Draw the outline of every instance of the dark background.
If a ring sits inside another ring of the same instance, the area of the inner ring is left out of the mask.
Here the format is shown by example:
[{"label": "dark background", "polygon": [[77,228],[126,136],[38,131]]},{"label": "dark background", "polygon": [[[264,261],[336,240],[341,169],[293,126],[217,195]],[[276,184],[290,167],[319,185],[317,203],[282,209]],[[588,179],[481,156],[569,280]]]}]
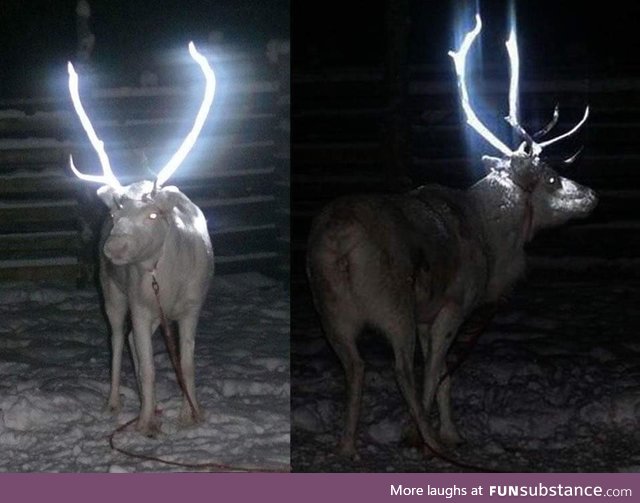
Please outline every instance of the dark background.
[{"label": "dark background", "polygon": [[[513,3],[517,19],[519,46],[522,60],[528,62],[521,67],[524,78],[535,69],[534,75],[576,66],[587,69],[583,77],[602,72],[613,75],[627,75],[628,66],[638,67],[634,29],[640,8],[634,1],[622,1],[613,3],[541,0],[537,1],[522,0],[511,2],[504,0],[464,1],[437,1],[401,0],[398,4],[406,3],[410,28],[409,61],[414,64],[451,65],[446,51],[453,47],[460,22],[471,23],[477,7],[484,20],[482,42],[487,62],[496,62],[497,51],[502,52],[506,31],[508,14]],[[292,34],[295,44],[292,61],[295,72],[303,72],[317,67],[383,65],[388,39],[386,35],[388,2],[377,0],[358,5],[330,0],[326,2],[297,2],[293,7]]]},{"label": "dark background", "polygon": [[[292,73],[293,113],[292,121],[294,274],[301,275],[305,240],[311,217],[329,200],[344,193],[402,191],[432,181],[466,188],[484,174],[478,160],[482,154],[498,155],[496,150],[463,123],[452,62],[446,52],[458,46],[463,34],[471,28],[476,10],[483,16],[483,30],[469,57],[469,86],[472,104],[483,122],[512,148],[519,144],[503,118],[507,114],[508,60],[504,44],[508,34],[510,8],[516,13],[520,57],[521,121],[527,130],[536,131],[549,121],[555,103],[560,106],[560,121],[551,136],[567,131],[580,119],[587,104],[592,114],[582,132],[545,150],[544,157],[555,166],[584,146],[580,160],[565,174],[599,191],[602,200],[590,223],[634,220],[639,194],[627,192],[639,186],[638,156],[640,63],[634,41],[635,21],[640,15],[638,3],[526,1],[435,2],[409,1],[389,2],[378,0],[361,7],[344,5],[339,2],[307,2],[294,5]],[[563,238],[575,243],[574,234],[552,233],[548,239],[534,245],[541,253],[636,257],[640,244],[632,235],[626,249],[599,246],[604,238],[610,244],[624,237],[620,229],[615,237],[610,232],[577,240],[587,248],[563,248]]]},{"label": "dark background", "polygon": [[[500,154],[464,123],[452,62],[447,54],[472,26],[476,10],[482,14],[483,30],[469,56],[468,81],[472,104],[481,119],[498,137],[513,148],[518,144],[503,118],[508,112],[509,63],[504,43],[508,35],[508,14],[513,8],[517,22],[521,67],[520,120],[528,131],[536,131],[550,120],[554,105],[560,104],[560,120],[550,137],[570,130],[590,105],[590,118],[578,134],[545,150],[543,158],[564,175],[596,190],[601,200],[590,218],[539,234],[528,247],[528,272],[497,321],[487,327],[500,341],[479,342],[453,381],[454,411],[471,443],[453,456],[480,460],[478,465],[518,471],[605,471],[624,464],[637,449],[636,426],[626,429],[619,421],[607,418],[600,424],[587,414],[584,439],[573,420],[560,436],[562,445],[554,450],[547,437],[540,448],[527,448],[534,422],[576,403],[602,407],[606,399],[596,390],[611,385],[632,394],[639,386],[633,378],[623,383],[617,370],[637,367],[639,353],[626,349],[637,340],[640,241],[638,211],[640,200],[640,62],[635,41],[640,8],[636,2],[510,1],[380,1],[364,2],[296,2],[293,6],[292,41],[292,436],[294,469],[306,471],[450,471],[462,468],[437,460],[409,459],[399,442],[375,443],[368,434],[387,420],[408,422],[404,404],[395,389],[392,356],[378,338],[362,336],[360,347],[367,365],[363,415],[357,443],[363,458],[352,463],[335,455],[344,409],[344,375],[339,362],[323,339],[303,272],[307,236],[312,219],[327,202],[345,194],[402,192],[427,182],[467,188],[485,174],[479,157]],[[536,333],[536,322],[546,318],[553,325],[542,345],[566,344],[566,359],[531,347],[518,334]],[[530,366],[535,374],[498,380],[510,363],[521,368]],[[571,399],[549,406],[548,396],[556,386],[566,388]],[[532,407],[520,418],[503,404],[519,404],[524,395]],[[497,439],[511,454],[498,457],[485,447]],[[598,361],[591,356],[601,349],[617,354],[610,362]],[[561,161],[584,147],[572,168],[563,167]],[[488,416],[504,419],[504,427],[491,430]],[[526,387],[539,377],[542,383],[538,397]],[[621,398],[617,388],[607,392],[613,403]],[[505,402],[492,401],[498,390],[505,393]],[[452,351],[453,362],[463,350],[464,343]],[[528,461],[514,464],[513,451]],[[510,436],[509,427],[521,433]],[[614,448],[616,437],[622,448]]]},{"label": "dark background", "polygon": [[[92,15],[91,28],[96,37],[96,44],[91,60],[106,73],[115,74],[123,80],[127,78],[127,69],[139,63],[144,56],[185,46],[188,41],[205,42],[212,30],[223,32],[226,42],[247,48],[263,48],[271,38],[289,38],[289,0],[276,0],[265,2],[254,0],[239,1],[225,0],[159,0],[151,2],[136,0],[90,0]],[[76,52],[76,0],[5,0],[0,7],[0,96],[24,96],[25,92],[42,94],[48,81],[60,72],[65,72],[67,60],[74,60]]]}]

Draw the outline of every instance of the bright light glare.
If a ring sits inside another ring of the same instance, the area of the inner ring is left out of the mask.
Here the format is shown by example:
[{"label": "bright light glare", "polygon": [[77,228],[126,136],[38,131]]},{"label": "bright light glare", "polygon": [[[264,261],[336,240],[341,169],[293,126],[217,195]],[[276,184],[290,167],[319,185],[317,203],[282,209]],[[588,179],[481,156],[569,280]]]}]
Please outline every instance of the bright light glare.
[{"label": "bright light glare", "polygon": [[75,110],[80,119],[82,125],[93,147],[97,153],[104,173],[102,176],[96,175],[86,175],[79,172],[76,168],[73,162],[72,156],[70,156],[70,166],[75,175],[79,178],[87,181],[107,184],[116,189],[121,189],[121,186],[111,169],[108,157],[104,149],[104,144],[97,136],[80,100],[78,88],[79,79],[71,62],[68,63],[69,83],[69,90]]},{"label": "bright light glare", "polygon": [[472,127],[493,146],[505,155],[509,156],[513,155],[513,151],[491,133],[479,119],[471,107],[467,90],[465,73],[466,59],[467,54],[476,37],[481,32],[482,24],[479,14],[475,14],[476,24],[473,30],[467,33],[464,38],[460,48],[457,52],[451,51],[447,54],[453,58],[458,81],[458,86],[460,90],[462,105],[464,111],[467,119],[467,123]]},{"label": "bright light glare", "polygon": [[510,61],[510,75],[509,98],[509,115],[507,118],[508,123],[514,127],[519,124],[518,113],[519,60],[519,55],[515,32],[515,28],[512,28],[508,39],[505,44],[506,45]]},{"label": "bright light glare", "polygon": [[215,75],[206,58],[197,51],[193,42],[189,42],[189,51],[192,57],[199,65],[205,77],[206,83],[205,95],[191,130],[177,151],[159,173],[157,177],[157,183],[158,187],[162,186],[172,175],[184,160],[196,141],[202,129],[212,104],[214,98],[216,83]]}]

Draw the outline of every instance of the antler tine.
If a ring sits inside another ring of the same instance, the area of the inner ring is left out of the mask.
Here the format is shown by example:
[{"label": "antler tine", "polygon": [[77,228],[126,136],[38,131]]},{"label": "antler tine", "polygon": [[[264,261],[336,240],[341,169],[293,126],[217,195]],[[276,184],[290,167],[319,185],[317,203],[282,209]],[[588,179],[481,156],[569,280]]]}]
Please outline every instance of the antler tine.
[{"label": "antler tine", "polygon": [[589,115],[589,107],[587,106],[583,117],[577,125],[569,131],[563,134],[551,139],[544,142],[539,143],[540,147],[543,148],[550,145],[575,133],[586,121]]},{"label": "antler tine", "polygon": [[205,77],[206,83],[204,98],[196,117],[192,128],[178,150],[160,172],[157,176],[155,186],[160,187],[168,180],[184,160],[194,144],[203,126],[208,114],[214,98],[216,83],[215,75],[206,58],[197,51],[193,42],[189,42],[189,49],[190,54],[200,67]]},{"label": "antler tine", "polygon": [[505,43],[508,52],[510,65],[509,105],[509,114],[505,119],[514,130],[525,140],[526,144],[531,149],[535,149],[535,143],[531,135],[520,125],[518,114],[518,104],[519,68],[519,54],[516,37],[515,30],[512,26],[509,38]]},{"label": "antler tine", "polygon": [[449,55],[453,59],[457,77],[458,85],[460,92],[462,105],[468,124],[472,127],[487,141],[506,156],[512,156],[513,152],[491,132],[487,128],[479,119],[471,107],[468,94],[465,75],[466,57],[469,50],[475,39],[480,32],[482,27],[482,23],[479,14],[476,14],[476,24],[473,30],[466,34],[458,51],[449,51]]},{"label": "antler tine", "polygon": [[581,146],[575,154],[568,158],[563,161],[564,164],[569,165],[573,163],[582,152],[584,148],[584,146]]},{"label": "antler tine", "polygon": [[553,116],[550,122],[540,130],[533,135],[534,138],[539,138],[543,137],[550,132],[553,127],[557,124],[559,117],[559,104],[556,104],[554,108]]},{"label": "antler tine", "polygon": [[97,152],[104,175],[86,175],[79,172],[75,166],[71,154],[69,159],[70,163],[70,167],[74,174],[79,178],[87,181],[106,184],[116,189],[122,188],[111,168],[108,157],[104,149],[104,144],[97,136],[80,100],[78,87],[79,79],[77,74],[71,62],[68,63],[69,83],[69,89],[74,108],[89,139],[93,147]]}]

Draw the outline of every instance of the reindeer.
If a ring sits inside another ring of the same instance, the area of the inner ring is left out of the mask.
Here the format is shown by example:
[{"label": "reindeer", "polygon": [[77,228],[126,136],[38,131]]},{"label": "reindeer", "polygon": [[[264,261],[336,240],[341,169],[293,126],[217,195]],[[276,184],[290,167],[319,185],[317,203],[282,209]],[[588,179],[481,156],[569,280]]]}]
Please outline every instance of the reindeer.
[{"label": "reindeer", "polygon": [[[524,245],[541,229],[558,226],[574,218],[586,217],[598,203],[592,190],[559,175],[540,158],[542,149],[576,132],[588,118],[588,106],[582,120],[571,130],[555,138],[536,142],[519,123],[517,102],[519,63],[516,38],[513,30],[506,44],[511,66],[508,122],[525,141],[514,151],[498,139],[478,118],[471,107],[465,79],[465,65],[467,54],[482,25],[478,14],[475,28],[466,35],[458,51],[448,53],[453,59],[463,108],[468,124],[501,153],[502,157],[482,157],[487,175],[465,191],[428,184],[404,195],[368,195],[341,198],[329,204],[314,220],[308,242],[307,273],[315,305],[325,334],[344,367],[347,389],[346,419],[339,449],[345,456],[356,457],[355,438],[363,387],[364,367],[356,342],[362,330],[368,327],[383,333],[393,349],[397,382],[425,445],[425,452],[440,453],[462,441],[454,423],[450,396],[451,380],[446,368],[445,357],[461,326],[479,307],[497,302],[523,273],[525,265]],[[416,332],[425,362],[422,401],[417,397],[413,367]],[[557,107],[552,121],[536,135],[536,139],[547,134],[558,120]],[[438,431],[429,422],[435,400],[439,414]]]},{"label": "reindeer", "polygon": [[104,222],[100,244],[100,278],[105,310],[111,329],[111,386],[107,407],[115,413],[121,409],[119,389],[126,317],[130,312],[132,330],[127,334],[141,396],[141,409],[136,425],[137,430],[150,437],[160,432],[160,424],[155,416],[154,365],[151,337],[163,319],[177,321],[179,330],[179,362],[175,365],[179,379],[184,381],[184,394],[180,418],[185,423],[199,422],[204,417],[196,399],[194,379],[194,347],[197,323],[214,269],[212,247],[205,218],[201,210],[175,187],[164,185],[183,161],[200,133],[212,104],[215,90],[215,76],[205,57],[190,42],[188,51],[200,67],[206,79],[205,95],[191,130],[177,151],[159,173],[154,181],[141,181],[123,187],[114,175],[102,141],[97,136],[79,98],[78,77],[72,64],[68,63],[69,89],[75,110],[102,166],[103,175],[86,175],[77,171],[71,155],[69,161],[72,172],[82,180],[103,184],[96,193],[109,209],[110,217]]}]

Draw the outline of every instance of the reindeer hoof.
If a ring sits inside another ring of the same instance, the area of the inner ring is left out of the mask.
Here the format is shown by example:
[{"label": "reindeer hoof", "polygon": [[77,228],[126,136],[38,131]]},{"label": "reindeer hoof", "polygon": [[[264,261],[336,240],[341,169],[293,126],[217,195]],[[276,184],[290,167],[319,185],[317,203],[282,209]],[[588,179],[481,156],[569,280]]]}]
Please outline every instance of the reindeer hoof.
[{"label": "reindeer hoof", "polygon": [[360,457],[358,454],[353,441],[345,440],[344,439],[339,443],[338,454],[340,456],[349,459],[353,461],[359,461]]},{"label": "reindeer hoof", "polygon": [[116,415],[120,413],[122,409],[120,398],[119,397],[116,399],[109,399],[105,407],[105,411],[113,415]]},{"label": "reindeer hoof", "polygon": [[183,404],[179,417],[180,424],[184,426],[196,425],[204,422],[204,415],[202,411],[199,406],[196,406],[195,415],[188,403],[185,408]]},{"label": "reindeer hoof", "polygon": [[449,430],[445,431],[440,431],[440,439],[442,443],[446,446],[451,447],[456,447],[461,445],[465,443],[465,439],[461,436],[460,436],[458,432],[454,430]]},{"label": "reindeer hoof", "polygon": [[152,420],[147,422],[143,422],[139,419],[136,425],[136,430],[143,435],[149,438],[157,438],[161,433],[161,423],[156,420]]},{"label": "reindeer hoof", "polygon": [[447,452],[447,448],[439,442],[434,441],[432,438],[423,443],[423,455],[426,459],[430,459],[436,457],[440,457]]}]

